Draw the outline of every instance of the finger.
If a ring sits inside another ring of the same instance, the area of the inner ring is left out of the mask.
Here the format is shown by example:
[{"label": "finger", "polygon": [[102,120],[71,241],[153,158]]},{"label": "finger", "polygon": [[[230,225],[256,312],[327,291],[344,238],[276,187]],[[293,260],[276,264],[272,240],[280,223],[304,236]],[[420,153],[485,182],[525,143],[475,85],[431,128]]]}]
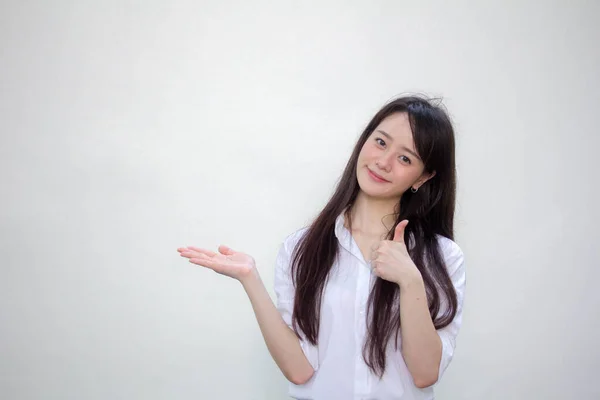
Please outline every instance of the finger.
[{"label": "finger", "polygon": [[190,248],[186,247],[181,247],[176,250],[180,253],[184,252],[188,251],[187,252],[191,251]]},{"label": "finger", "polygon": [[218,273],[227,275],[231,276],[232,271],[240,270],[245,266],[240,264],[235,263],[225,262],[225,263],[217,261],[214,259],[210,258],[206,257],[200,259],[196,258],[193,258],[189,260],[191,263],[199,265],[210,269]]},{"label": "finger", "polygon": [[219,269],[221,267],[220,263],[216,262],[213,260],[209,258],[205,257],[201,258],[193,258],[189,259],[189,262],[198,265],[205,267],[206,267],[215,271]]},{"label": "finger", "polygon": [[403,220],[396,226],[393,241],[398,242],[404,243],[404,238],[405,228],[408,224],[408,220]]},{"label": "finger", "polygon": [[217,253],[214,252],[209,250],[193,246],[188,246],[187,248],[192,250],[206,255],[210,257],[214,257]]},{"label": "finger", "polygon": [[221,254],[228,255],[232,255],[236,252],[234,250],[225,245],[220,245],[218,248],[218,249]]},{"label": "finger", "polygon": [[380,271],[377,264],[373,263],[372,266],[372,271],[375,275],[379,277],[380,275]]},{"label": "finger", "polygon": [[184,251],[180,253],[180,256],[188,258],[200,258],[205,259],[203,258],[210,259],[210,257],[204,254],[188,250],[189,251]]}]

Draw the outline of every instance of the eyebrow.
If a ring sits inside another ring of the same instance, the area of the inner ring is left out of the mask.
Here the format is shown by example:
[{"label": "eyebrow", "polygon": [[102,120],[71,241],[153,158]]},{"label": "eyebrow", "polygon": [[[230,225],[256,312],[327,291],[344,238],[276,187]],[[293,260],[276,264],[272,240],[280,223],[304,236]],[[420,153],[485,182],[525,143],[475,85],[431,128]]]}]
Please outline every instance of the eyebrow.
[{"label": "eyebrow", "polygon": [[[411,154],[415,157],[420,160],[420,157],[415,152],[408,148],[404,146],[401,146],[401,148]],[[389,134],[384,131],[380,129],[377,129],[377,131],[386,137],[392,142],[393,142],[393,139]]]}]

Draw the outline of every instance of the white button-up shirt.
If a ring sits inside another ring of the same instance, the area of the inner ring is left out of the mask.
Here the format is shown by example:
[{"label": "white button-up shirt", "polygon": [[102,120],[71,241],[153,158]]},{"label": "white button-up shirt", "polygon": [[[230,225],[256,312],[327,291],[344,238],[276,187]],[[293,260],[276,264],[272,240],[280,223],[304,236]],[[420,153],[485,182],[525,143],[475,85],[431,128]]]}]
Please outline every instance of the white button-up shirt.
[{"label": "white button-up shirt", "polygon": [[[315,371],[313,377],[303,385],[289,384],[289,396],[298,399],[326,400],[375,399],[429,400],[434,398],[433,387],[421,389],[416,387],[400,351],[396,350],[393,338],[388,342],[386,368],[381,380],[369,370],[362,357],[362,350],[366,335],[366,310],[369,293],[376,278],[349,231],[344,225],[343,212],[336,220],[335,233],[340,246],[340,255],[333,266],[325,288],[321,311],[318,345],[314,346],[304,340],[300,341],[302,349]],[[463,253],[457,244],[448,238],[438,236],[448,271],[458,296],[458,309],[455,317],[449,325],[437,331],[442,341],[442,355],[439,371],[440,378],[452,359],[457,334],[461,325],[463,300],[465,287],[465,273]],[[309,228],[305,227],[289,235],[281,245],[276,259],[275,288],[278,309],[286,323],[291,327],[295,291],[290,274],[292,251]],[[448,305],[442,304],[441,315]]]}]

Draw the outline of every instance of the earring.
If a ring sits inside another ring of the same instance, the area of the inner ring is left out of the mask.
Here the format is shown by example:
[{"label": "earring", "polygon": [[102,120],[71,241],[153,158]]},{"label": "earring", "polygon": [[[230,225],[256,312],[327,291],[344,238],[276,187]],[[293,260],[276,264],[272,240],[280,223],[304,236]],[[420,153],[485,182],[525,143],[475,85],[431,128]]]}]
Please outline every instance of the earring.
[{"label": "earring", "polygon": [[412,193],[416,193],[418,190],[418,188],[411,187],[411,191]]}]

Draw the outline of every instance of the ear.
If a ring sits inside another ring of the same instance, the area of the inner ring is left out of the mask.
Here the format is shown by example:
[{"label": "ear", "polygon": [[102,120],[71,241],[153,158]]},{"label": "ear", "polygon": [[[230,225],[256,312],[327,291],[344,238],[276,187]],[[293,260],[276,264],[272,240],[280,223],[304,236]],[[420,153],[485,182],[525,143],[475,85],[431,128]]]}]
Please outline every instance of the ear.
[{"label": "ear", "polygon": [[432,173],[424,172],[423,173],[419,179],[411,186],[414,187],[417,189],[429,180],[433,178],[436,174],[436,172],[434,171],[430,172]]},{"label": "ear", "polygon": [[436,171],[432,171],[431,173],[424,172],[422,176],[423,177],[424,177],[423,183],[431,179],[436,175]]}]

